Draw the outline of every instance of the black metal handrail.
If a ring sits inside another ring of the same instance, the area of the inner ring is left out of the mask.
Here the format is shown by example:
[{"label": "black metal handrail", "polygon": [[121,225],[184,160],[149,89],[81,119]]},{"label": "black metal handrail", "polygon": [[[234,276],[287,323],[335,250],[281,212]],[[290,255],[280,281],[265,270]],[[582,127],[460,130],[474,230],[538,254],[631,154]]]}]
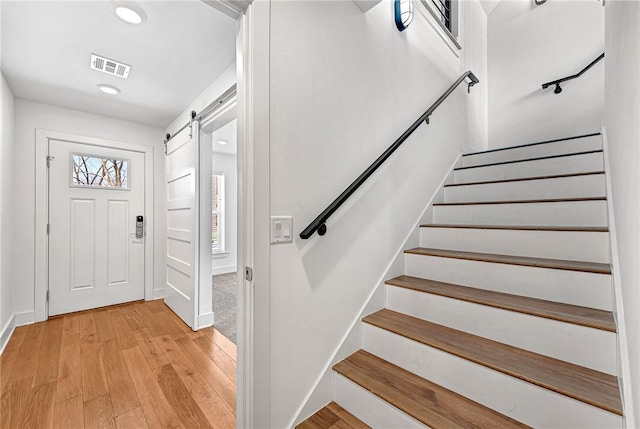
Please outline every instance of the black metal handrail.
[{"label": "black metal handrail", "polygon": [[468,90],[469,92],[471,87],[479,82],[478,78],[470,71],[466,71],[436,100],[420,118],[416,121],[383,153],[347,188],[318,216],[299,234],[302,239],[308,239],[317,231],[320,236],[324,236],[327,230],[326,223],[329,217],[381,166],[423,122],[429,124],[429,117],[446,98],[467,78],[469,79]]},{"label": "black metal handrail", "polygon": [[598,62],[604,58],[605,54],[603,53],[595,59],[578,73],[561,79],[559,79],[542,84],[542,89],[545,89],[552,85],[556,85],[554,92],[556,94],[562,93],[562,88],[560,87],[560,83],[570,80],[575,79],[579,77],[592,67]]}]

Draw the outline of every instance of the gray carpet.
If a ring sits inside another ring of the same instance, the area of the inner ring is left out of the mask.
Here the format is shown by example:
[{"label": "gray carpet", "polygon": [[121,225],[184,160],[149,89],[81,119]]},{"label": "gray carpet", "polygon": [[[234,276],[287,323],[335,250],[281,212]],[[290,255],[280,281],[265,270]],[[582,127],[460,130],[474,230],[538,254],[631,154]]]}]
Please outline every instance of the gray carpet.
[{"label": "gray carpet", "polygon": [[212,300],[214,316],[214,327],[221,333],[235,344],[237,344],[236,336],[237,334],[237,322],[236,318],[237,308],[237,273],[230,273],[228,274],[217,275],[212,277],[213,283],[213,289]]}]

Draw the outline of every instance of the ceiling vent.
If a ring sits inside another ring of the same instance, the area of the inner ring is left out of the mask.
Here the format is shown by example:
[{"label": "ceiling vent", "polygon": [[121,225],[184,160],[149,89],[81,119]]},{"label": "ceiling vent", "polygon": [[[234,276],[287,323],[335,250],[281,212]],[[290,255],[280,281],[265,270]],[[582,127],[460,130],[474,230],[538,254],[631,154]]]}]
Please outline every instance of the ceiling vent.
[{"label": "ceiling vent", "polygon": [[91,56],[91,68],[95,70],[101,71],[108,74],[117,76],[125,79],[129,78],[128,77],[132,66],[122,63],[93,54]]}]

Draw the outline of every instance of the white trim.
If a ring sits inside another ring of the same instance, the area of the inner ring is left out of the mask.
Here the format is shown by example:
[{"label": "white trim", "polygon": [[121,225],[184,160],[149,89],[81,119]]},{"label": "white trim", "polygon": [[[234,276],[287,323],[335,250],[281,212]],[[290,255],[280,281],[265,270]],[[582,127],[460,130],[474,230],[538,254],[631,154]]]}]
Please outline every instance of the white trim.
[{"label": "white trim", "polygon": [[144,192],[145,224],[145,232],[144,249],[145,253],[144,292],[145,300],[150,300],[155,298],[153,270],[154,262],[154,205],[153,196],[154,148],[129,143],[54,131],[41,129],[36,129],[35,162],[35,280],[34,307],[34,320],[38,322],[48,319],[48,308],[46,300],[46,293],[48,289],[48,238],[46,227],[48,220],[49,203],[48,198],[48,175],[46,163],[49,141],[56,140],[119,149],[143,153],[145,161],[145,188]]},{"label": "white trim", "polygon": [[34,315],[34,311],[27,311],[13,314],[9,319],[2,330],[0,337],[0,354],[3,353],[5,348],[14,332],[16,327],[33,324],[35,322]]},{"label": "white trim", "polygon": [[[442,24],[436,19],[436,13],[426,0],[415,0],[415,8],[425,20],[433,29],[455,56],[459,58],[463,48],[459,41],[460,35],[455,36],[450,32],[444,28]],[[458,23],[456,24],[460,29],[460,9],[456,6],[455,8],[457,16],[456,18]],[[456,42],[460,47],[456,46]],[[455,39],[455,42],[451,39]]]},{"label": "white trim", "polygon": [[215,268],[211,271],[213,276],[232,273],[237,272],[237,265],[232,265],[234,266],[227,266]]},{"label": "white trim", "polygon": [[155,288],[153,291],[153,295],[151,299],[152,300],[164,299],[164,289],[163,287],[161,288]]},{"label": "white trim", "polygon": [[[236,424],[238,428],[270,427],[270,284],[269,204],[270,198],[270,174],[269,165],[270,137],[269,97],[270,17],[271,1],[253,3],[239,20],[237,35],[237,53],[236,57],[238,90],[238,229],[238,332]],[[244,266],[253,267],[253,281],[244,281]]]},{"label": "white trim", "polygon": [[[314,400],[318,386],[327,382],[327,378],[332,374],[332,366],[340,360],[362,348],[362,332],[360,323],[362,318],[366,315],[384,308],[385,302],[385,281],[389,279],[403,274],[404,249],[418,247],[419,241],[420,225],[427,222],[426,217],[430,215],[429,210],[443,190],[445,184],[452,178],[454,169],[461,160],[462,154],[460,153],[453,163],[427,203],[424,209],[397,250],[394,257],[387,266],[373,289],[365,301],[332,355],[296,412],[288,427],[293,427],[301,422],[317,411],[321,407],[325,405],[327,401]],[[380,288],[382,296],[382,305],[376,302]]]},{"label": "white trim", "polygon": [[198,325],[199,329],[200,329],[208,327],[213,326],[214,322],[214,314],[213,312],[209,312],[207,313],[198,315]]},{"label": "white trim", "polygon": [[616,321],[618,337],[618,378],[623,405],[623,414],[626,428],[632,429],[637,427],[635,423],[635,417],[633,407],[633,398],[631,388],[631,377],[628,346],[626,328],[622,298],[622,285],[618,274],[620,270],[616,228],[615,221],[612,188],[610,170],[609,148],[606,128],[603,126],[601,131],[602,135],[607,201],[607,206],[609,225],[613,294],[614,314]]}]

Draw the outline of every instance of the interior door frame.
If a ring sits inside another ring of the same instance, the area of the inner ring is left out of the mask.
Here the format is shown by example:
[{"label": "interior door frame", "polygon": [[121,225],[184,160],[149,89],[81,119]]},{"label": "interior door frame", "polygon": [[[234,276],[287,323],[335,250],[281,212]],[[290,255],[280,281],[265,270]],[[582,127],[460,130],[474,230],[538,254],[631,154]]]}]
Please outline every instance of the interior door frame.
[{"label": "interior door frame", "polygon": [[34,305],[35,313],[35,322],[43,321],[48,319],[48,311],[47,292],[49,288],[49,266],[48,262],[49,236],[47,232],[47,226],[49,215],[49,177],[47,164],[48,150],[50,141],[62,141],[138,152],[144,154],[145,171],[144,208],[145,212],[144,269],[144,294],[145,300],[154,300],[154,207],[153,194],[154,148],[124,142],[41,129],[36,129],[35,162],[35,285]]}]

